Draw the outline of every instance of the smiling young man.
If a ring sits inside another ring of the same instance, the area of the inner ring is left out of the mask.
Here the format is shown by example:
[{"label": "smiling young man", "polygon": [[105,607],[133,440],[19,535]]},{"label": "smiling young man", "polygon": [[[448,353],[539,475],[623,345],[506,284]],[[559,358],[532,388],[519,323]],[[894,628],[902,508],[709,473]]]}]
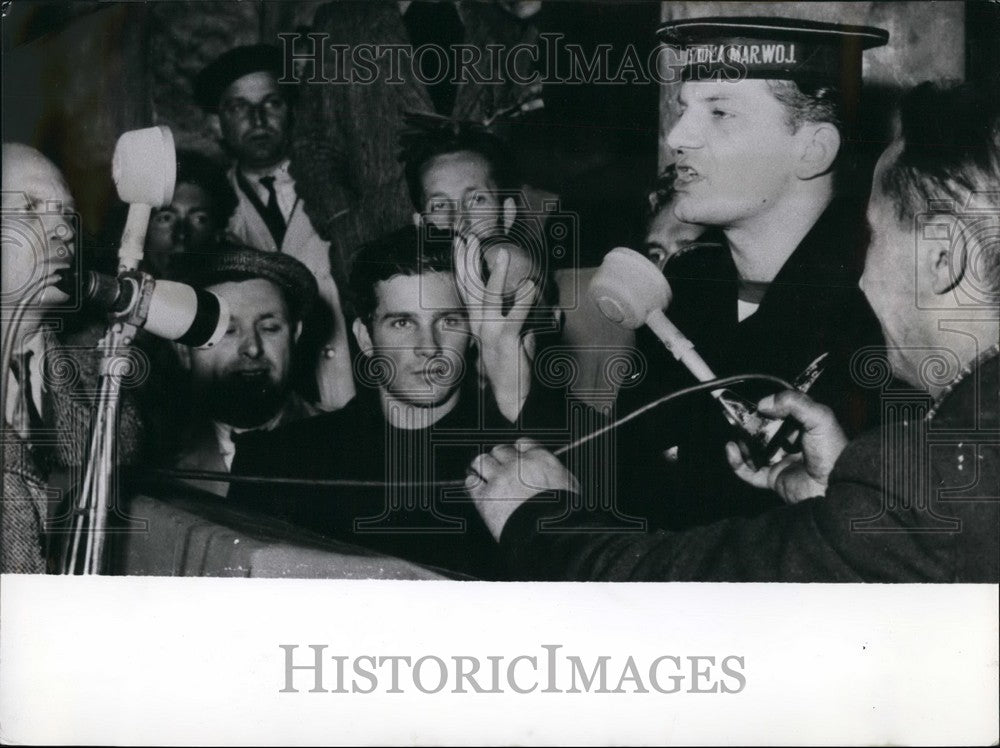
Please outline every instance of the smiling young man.
[{"label": "smiling young man", "polygon": [[233,48],[208,65],[195,80],[195,98],[209,116],[209,122],[234,164],[227,175],[239,199],[229,223],[229,232],[249,247],[286,253],[303,263],[316,277],[321,303],[307,326],[303,351],[311,353],[310,366],[315,367],[319,404],[325,409],[334,409],[346,403],[354,394],[346,327],[338,288],[333,276],[329,243],[321,238],[315,230],[296,191],[296,183],[289,171],[289,152],[292,127],[292,88],[279,84],[283,62],[279,48],[260,44]]},{"label": "smiling young man", "polygon": [[[674,294],[666,314],[690,340],[718,377],[759,372],[792,381],[824,353],[825,367],[810,394],[832,408],[852,436],[879,417],[876,393],[862,388],[851,375],[851,355],[863,347],[882,343],[877,321],[857,286],[865,243],[861,176],[845,179],[845,157],[860,88],[862,50],[887,43],[888,34],[880,29],[770,18],[707,18],[672,21],[659,31],[662,41],[686,53],[676,119],[666,141],[676,157],[674,213],[678,220],[710,227],[696,242],[671,257],[664,269]],[[651,412],[621,434],[630,482],[619,495],[633,498],[623,508],[665,527],[682,528],[733,515],[751,516],[779,502],[772,493],[742,486],[726,465],[725,446],[733,434],[717,402],[707,395]],[[636,339],[648,362],[648,375],[637,387],[624,390],[618,404],[619,415],[695,381],[646,329]],[[644,502],[644,486],[669,485],[676,499]],[[736,388],[745,399],[754,403],[767,392],[751,385]],[[840,189],[847,182],[856,194]]]}]

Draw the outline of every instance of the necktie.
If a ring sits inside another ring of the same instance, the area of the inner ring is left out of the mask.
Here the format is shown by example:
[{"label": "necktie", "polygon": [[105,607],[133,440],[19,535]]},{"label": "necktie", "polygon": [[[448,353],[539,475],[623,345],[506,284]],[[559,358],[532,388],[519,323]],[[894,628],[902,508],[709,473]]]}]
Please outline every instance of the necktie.
[{"label": "necktie", "polygon": [[15,420],[20,422],[12,424],[18,430],[23,433],[30,443],[36,443],[41,432],[44,428],[44,423],[34,399],[30,363],[33,351],[27,351],[20,354],[15,354],[12,358],[11,365],[13,373],[19,387],[18,404],[23,408],[19,418],[15,409]]},{"label": "necktie", "polygon": [[264,213],[263,217],[279,251],[282,244],[286,229],[286,224],[278,203],[275,187],[275,176],[260,177],[260,182],[268,192],[268,200],[264,207]]}]

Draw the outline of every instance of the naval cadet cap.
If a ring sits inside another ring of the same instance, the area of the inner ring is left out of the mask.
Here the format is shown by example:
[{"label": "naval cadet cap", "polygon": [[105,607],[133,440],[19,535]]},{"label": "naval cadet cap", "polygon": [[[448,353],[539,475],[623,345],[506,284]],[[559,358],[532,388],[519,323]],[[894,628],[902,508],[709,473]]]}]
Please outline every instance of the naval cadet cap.
[{"label": "naval cadet cap", "polygon": [[197,103],[203,108],[209,111],[215,111],[222,95],[231,84],[243,76],[257,72],[272,72],[279,80],[282,76],[283,59],[281,51],[275,46],[267,44],[257,44],[237,47],[225,52],[202,70],[194,80],[194,96]]},{"label": "naval cadet cap", "polygon": [[851,87],[860,78],[862,51],[887,44],[889,37],[888,31],[876,27],[847,25],[796,19],[765,17],[704,17],[672,20],[661,26],[657,33],[663,43],[686,51],[680,76],[683,81],[705,80],[777,79]]}]

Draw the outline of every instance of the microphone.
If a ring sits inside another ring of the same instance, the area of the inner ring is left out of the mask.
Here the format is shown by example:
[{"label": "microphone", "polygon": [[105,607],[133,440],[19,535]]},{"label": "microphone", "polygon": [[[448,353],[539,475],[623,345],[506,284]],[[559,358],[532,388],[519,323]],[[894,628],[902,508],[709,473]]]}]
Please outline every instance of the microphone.
[{"label": "microphone", "polygon": [[716,378],[710,367],[694,349],[694,345],[662,312],[672,300],[672,293],[666,278],[650,260],[636,251],[618,246],[607,254],[590,284],[589,293],[603,315],[611,321],[628,329],[636,329],[646,324],[673,355],[702,383]]},{"label": "microphone", "polygon": [[[670,303],[672,295],[668,282],[659,269],[647,258],[631,249],[619,247],[608,252],[590,284],[589,293],[601,312],[611,321],[629,329],[647,325],[673,355],[701,382],[709,382],[717,378],[709,366],[694,349],[694,345],[662,312]],[[784,449],[795,422],[766,417],[757,412],[756,406],[726,389],[720,388],[710,391],[721,407],[726,419],[739,435],[746,456],[757,466],[775,463],[787,454]]]},{"label": "microphone", "polygon": [[61,270],[56,287],[72,298],[106,311],[114,317],[135,319],[137,314],[142,321],[138,326],[156,336],[196,348],[211,348],[222,338],[229,324],[229,310],[225,300],[210,292],[177,282],[153,279],[149,274],[139,271],[126,271],[116,277],[87,270],[78,275],[71,269]]}]

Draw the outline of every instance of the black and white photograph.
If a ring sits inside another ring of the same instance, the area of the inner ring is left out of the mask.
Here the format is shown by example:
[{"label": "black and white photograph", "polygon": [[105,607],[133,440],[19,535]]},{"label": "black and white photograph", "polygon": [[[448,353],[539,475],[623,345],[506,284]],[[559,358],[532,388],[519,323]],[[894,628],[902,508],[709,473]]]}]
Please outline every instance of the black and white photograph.
[{"label": "black and white photograph", "polygon": [[4,0],[2,11],[2,500],[0,504],[0,740],[3,744],[770,745],[997,745],[1000,723],[1000,1],[786,2],[591,0]]}]

